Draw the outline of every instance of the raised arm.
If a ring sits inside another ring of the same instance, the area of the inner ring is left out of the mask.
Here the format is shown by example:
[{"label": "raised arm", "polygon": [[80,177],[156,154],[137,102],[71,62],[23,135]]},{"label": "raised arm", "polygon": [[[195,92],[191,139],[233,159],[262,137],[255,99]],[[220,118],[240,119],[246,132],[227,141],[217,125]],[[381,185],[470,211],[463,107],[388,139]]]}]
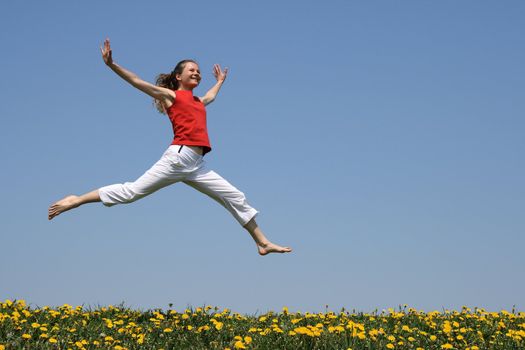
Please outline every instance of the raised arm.
[{"label": "raised arm", "polygon": [[206,105],[214,101],[219,91],[227,76],[228,71],[228,67],[223,71],[220,66],[221,65],[215,64],[213,69],[213,73],[217,81],[215,85],[210,89],[208,91],[202,98],[201,96],[201,101]]},{"label": "raised arm", "polygon": [[141,79],[134,73],[120,66],[113,61],[112,56],[112,52],[109,39],[104,40],[104,46],[99,49],[101,49],[102,57],[106,65],[122,78],[136,88],[161,102],[164,106],[168,106],[172,104],[175,98],[175,94],[172,90],[154,85]]}]

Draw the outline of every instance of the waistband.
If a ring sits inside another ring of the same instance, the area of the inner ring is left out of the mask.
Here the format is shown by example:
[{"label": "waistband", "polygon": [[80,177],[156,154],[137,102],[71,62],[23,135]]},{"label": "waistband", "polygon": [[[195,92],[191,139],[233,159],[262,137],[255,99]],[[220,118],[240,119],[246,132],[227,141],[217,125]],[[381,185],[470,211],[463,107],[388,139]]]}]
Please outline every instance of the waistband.
[{"label": "waistband", "polygon": [[[172,147],[174,147],[177,151],[177,153],[179,153],[184,149],[188,150],[198,156],[204,157],[204,151],[203,147],[199,146],[181,145],[177,144],[173,144],[169,146]],[[201,151],[201,153],[199,153],[194,149],[199,148]]]}]

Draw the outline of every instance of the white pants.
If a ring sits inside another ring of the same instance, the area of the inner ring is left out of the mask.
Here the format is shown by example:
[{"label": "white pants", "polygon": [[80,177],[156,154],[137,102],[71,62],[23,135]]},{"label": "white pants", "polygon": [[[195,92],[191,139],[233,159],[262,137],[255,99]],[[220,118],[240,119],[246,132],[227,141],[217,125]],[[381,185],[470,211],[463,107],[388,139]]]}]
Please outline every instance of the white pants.
[{"label": "white pants", "polygon": [[144,174],[134,182],[127,182],[123,184],[116,184],[103,187],[99,189],[99,195],[103,204],[107,206],[133,202],[171,184],[181,181],[214,199],[228,210],[243,227],[259,213],[247,203],[245,195],[216,173],[206,169],[203,157],[189,148],[178,145],[171,145],[157,162]]}]

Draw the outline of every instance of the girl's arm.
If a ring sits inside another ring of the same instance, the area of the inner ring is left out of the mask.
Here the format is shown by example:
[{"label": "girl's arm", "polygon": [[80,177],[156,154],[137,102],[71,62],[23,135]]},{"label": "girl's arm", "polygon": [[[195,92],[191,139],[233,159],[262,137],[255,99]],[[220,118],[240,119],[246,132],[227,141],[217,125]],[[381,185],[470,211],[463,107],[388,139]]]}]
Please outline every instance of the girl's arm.
[{"label": "girl's arm", "polygon": [[172,104],[175,98],[175,94],[172,90],[154,85],[141,79],[135,74],[133,72],[129,71],[115,63],[112,59],[112,52],[109,39],[105,39],[104,45],[101,49],[102,57],[106,65],[122,78],[136,88],[154,98],[162,102],[163,106],[168,106]]},{"label": "girl's arm", "polygon": [[214,101],[219,91],[227,76],[228,71],[227,67],[223,72],[220,66],[221,65],[215,64],[214,66],[213,73],[216,79],[217,79],[217,83],[202,97],[200,98],[202,102],[206,105]]}]

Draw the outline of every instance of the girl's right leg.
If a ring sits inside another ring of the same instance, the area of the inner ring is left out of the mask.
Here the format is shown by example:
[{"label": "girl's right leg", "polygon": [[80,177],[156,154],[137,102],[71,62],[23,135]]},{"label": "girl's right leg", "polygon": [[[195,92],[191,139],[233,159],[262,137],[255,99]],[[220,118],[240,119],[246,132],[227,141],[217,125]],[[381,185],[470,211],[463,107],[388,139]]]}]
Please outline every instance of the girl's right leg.
[{"label": "girl's right leg", "polygon": [[103,187],[80,196],[71,195],[66,197],[50,206],[48,212],[48,219],[50,220],[62,213],[87,203],[96,202],[101,202],[108,207],[117,204],[131,203],[175,182],[182,180],[183,176],[173,164],[173,149],[168,149],[158,161],[144,174],[135,181],[122,184],[116,184]]},{"label": "girl's right leg", "polygon": [[77,207],[83,204],[87,203],[96,202],[100,202],[99,189],[95,190],[80,196],[72,195],[67,196],[61,200],[58,201],[49,207],[48,214],[48,219],[51,220],[56,216],[64,212]]}]

